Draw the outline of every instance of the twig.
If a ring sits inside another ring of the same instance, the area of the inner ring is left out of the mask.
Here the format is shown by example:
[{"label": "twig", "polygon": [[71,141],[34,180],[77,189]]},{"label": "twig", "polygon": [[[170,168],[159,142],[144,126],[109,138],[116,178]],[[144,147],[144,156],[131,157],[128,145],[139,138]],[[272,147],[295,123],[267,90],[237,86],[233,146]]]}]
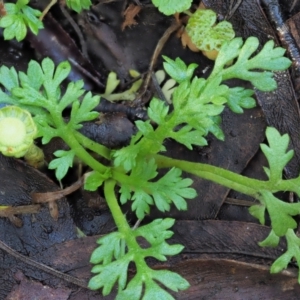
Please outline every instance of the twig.
[{"label": "twig", "polygon": [[294,0],[291,6],[290,7],[289,12],[291,12],[294,8],[298,1],[299,0]]},{"label": "twig", "polygon": [[132,230],[134,230],[138,228],[142,220],[138,219],[135,224],[132,228]]},{"label": "twig", "polygon": [[234,5],[233,6],[234,0],[231,0],[230,2],[230,6],[229,11],[225,17],[225,20],[229,20],[234,14],[242,2],[242,0],[237,0],[236,4]]},{"label": "twig", "polygon": [[59,199],[65,196],[70,194],[75,191],[81,187],[83,183],[83,179],[81,177],[80,179],[70,186],[64,189],[57,191],[53,192],[37,193],[32,193],[31,196],[34,203],[45,203],[54,201]]},{"label": "twig", "polygon": [[21,219],[14,215],[24,214],[27,214],[38,213],[41,207],[40,205],[34,205],[14,206],[16,207],[10,206],[2,206],[1,204],[0,209],[0,217],[4,217],[9,219],[12,224],[19,228],[23,226],[23,223]]},{"label": "twig", "polygon": [[[137,98],[139,103],[140,101],[141,97],[141,96],[145,94],[149,86],[152,75],[153,70],[155,65],[157,61],[158,56],[161,52],[165,44],[173,32],[174,32],[180,28],[181,24],[175,21],[171,24],[171,25],[165,32],[158,42],[156,47],[152,56],[147,75],[144,82],[143,86],[139,95]],[[144,103],[140,103],[138,104],[141,105],[145,104]]]},{"label": "twig", "polygon": [[51,1],[46,7],[43,11],[40,17],[38,18],[42,21],[46,14],[48,13],[52,6],[56,4],[57,2],[57,0],[51,0]]},{"label": "twig", "polygon": [[224,202],[224,203],[234,205],[240,206],[251,207],[254,203],[255,205],[255,202],[247,200],[237,199],[233,198],[229,198],[227,197]]},{"label": "twig", "polygon": [[76,33],[79,39],[79,42],[81,46],[81,51],[83,55],[86,59],[89,59],[87,52],[87,48],[85,40],[81,31],[79,27],[70,15],[68,11],[65,8],[65,2],[64,0],[60,0],[59,3],[60,8],[63,14],[68,21],[71,25]]},{"label": "twig", "polygon": [[78,69],[86,76],[89,78],[100,87],[103,88],[106,86],[97,79],[99,78],[94,77],[88,70],[84,68],[76,61],[71,57],[68,58],[68,59],[70,63]]},{"label": "twig", "polygon": [[0,206],[0,217],[7,217],[12,215],[21,214],[30,214],[39,212],[40,208],[40,205],[25,205],[21,206],[4,206],[6,207]]}]

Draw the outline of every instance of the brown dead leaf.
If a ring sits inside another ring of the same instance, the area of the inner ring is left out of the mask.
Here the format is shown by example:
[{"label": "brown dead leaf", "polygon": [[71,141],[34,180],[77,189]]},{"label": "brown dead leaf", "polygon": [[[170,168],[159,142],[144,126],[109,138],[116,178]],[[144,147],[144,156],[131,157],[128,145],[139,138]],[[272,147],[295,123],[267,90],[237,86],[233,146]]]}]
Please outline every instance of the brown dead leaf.
[{"label": "brown dead leaf", "polygon": [[126,10],[125,10],[123,14],[125,18],[124,22],[122,24],[122,32],[127,26],[136,25],[137,23],[138,22],[134,19],[139,12],[140,12],[141,8],[141,6],[133,5],[135,4],[130,4]]}]

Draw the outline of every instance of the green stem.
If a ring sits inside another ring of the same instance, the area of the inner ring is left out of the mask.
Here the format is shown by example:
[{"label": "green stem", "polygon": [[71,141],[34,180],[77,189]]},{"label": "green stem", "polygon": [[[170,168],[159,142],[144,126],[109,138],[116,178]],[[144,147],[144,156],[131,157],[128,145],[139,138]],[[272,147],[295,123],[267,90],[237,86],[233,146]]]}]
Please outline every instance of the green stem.
[{"label": "green stem", "polygon": [[106,201],[114,219],[117,226],[120,232],[124,233],[125,236],[130,235],[131,229],[118,203],[118,201],[115,195],[115,189],[116,181],[111,179],[109,179],[105,181],[104,188],[104,193]]},{"label": "green stem", "polygon": [[[78,141],[76,137],[79,134],[74,130],[69,128],[68,123],[67,125],[62,117],[61,112],[57,111],[57,107],[53,105],[54,106],[48,108],[56,128],[57,128],[59,135],[75,154],[79,159],[94,170],[99,172],[99,173],[103,174],[107,172],[109,168],[105,166],[92,157]],[[84,140],[80,134],[80,137],[83,141],[83,143],[89,143],[85,138]],[[99,145],[98,149],[104,152],[101,145]]]},{"label": "green stem", "polygon": [[160,155],[154,155],[156,162],[160,168],[166,168],[175,167],[179,168],[184,171],[202,178],[206,179],[235,190],[254,197],[257,198],[259,197],[258,190],[264,190],[270,187],[267,187],[268,183],[267,181],[261,181],[254,179],[248,178],[230,171],[217,167],[210,165],[199,163],[183,161],[170,158]]},{"label": "green stem", "polygon": [[116,181],[111,179],[107,179],[104,184],[104,195],[111,213],[120,233],[122,233],[125,241],[128,248],[128,252],[134,253],[134,261],[136,265],[137,271],[142,271],[147,269],[148,267],[143,257],[140,253],[141,248],[137,242],[135,237],[122,211],[119,206],[118,201],[115,195],[115,189]]},{"label": "green stem", "polygon": [[94,170],[97,171],[102,174],[107,172],[109,168],[105,166],[92,157],[82,146],[77,140],[75,136],[75,133],[69,130],[63,130],[66,129],[67,128],[62,128],[64,129],[60,131],[60,136],[72,150],[79,159],[83,161],[83,162]]},{"label": "green stem", "polygon": [[83,147],[88,149],[96,153],[105,158],[110,160],[111,159],[110,154],[110,149],[109,149],[102,145],[93,141],[77,131],[75,131],[74,135],[79,142]]},{"label": "green stem", "polygon": [[186,10],[184,11],[183,12],[183,13],[191,17],[193,14],[191,11],[187,10]]}]

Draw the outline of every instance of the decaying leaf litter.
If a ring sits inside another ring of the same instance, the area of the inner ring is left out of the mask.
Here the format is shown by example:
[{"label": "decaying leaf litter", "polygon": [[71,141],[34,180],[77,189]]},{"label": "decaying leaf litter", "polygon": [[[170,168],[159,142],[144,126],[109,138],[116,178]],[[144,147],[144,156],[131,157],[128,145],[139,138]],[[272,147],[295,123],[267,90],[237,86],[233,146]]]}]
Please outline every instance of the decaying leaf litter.
[{"label": "decaying leaf litter", "polygon": [[[126,71],[126,66],[135,66],[143,75],[148,69],[157,43],[167,29],[172,25],[171,20],[163,17],[146,3],[135,18],[137,23],[121,31],[124,24],[123,14],[126,7],[123,2],[107,4],[107,18],[114,20],[108,27],[115,29],[108,39],[108,44],[113,42],[114,48],[103,46],[101,34],[93,22],[98,9],[86,14],[91,25],[78,20],[81,29],[85,34],[87,50],[91,64],[80,54],[81,46],[76,34],[72,35],[76,42],[68,46],[58,43],[58,49],[49,47],[49,40],[58,41],[65,32],[69,35],[73,30],[67,22],[62,22],[65,28],[62,33],[56,36],[55,24],[49,21],[49,26],[43,33],[44,42],[37,44],[32,39],[22,45],[3,42],[3,63],[26,69],[28,60],[32,58],[30,45],[34,47],[39,57],[57,54],[63,60],[68,57],[74,66],[71,80],[84,76],[87,88],[100,90],[109,70],[115,69],[123,81],[124,89],[130,80]],[[71,196],[70,209],[65,199],[59,201],[59,212],[65,217],[55,221],[49,216],[35,215],[34,219],[26,215],[21,217],[23,223],[21,229],[16,230],[16,225],[7,219],[1,219],[3,228],[1,240],[12,245],[15,250],[46,264],[65,272],[73,270],[74,277],[89,279],[88,262],[90,252],[85,254],[85,262],[77,256],[78,265],[66,266],[54,251],[52,260],[48,250],[60,244],[62,248],[60,257],[64,257],[66,252],[76,256],[76,226],[85,229],[89,235],[102,234],[113,230],[113,224],[105,208],[100,210],[98,205],[104,202],[99,195],[82,195],[78,193]],[[263,112],[258,108],[237,116],[226,110],[223,116],[223,128],[227,138],[224,142],[217,141],[212,136],[208,147],[195,149],[192,154],[173,142],[169,141],[170,156],[214,164],[238,172],[243,172],[264,138],[264,130],[267,122],[289,133],[297,132],[298,113],[294,103],[286,104],[285,97],[292,99],[295,94],[288,73],[279,75],[278,84],[282,83],[282,75],[285,80],[281,90],[267,95],[258,93],[258,101],[262,104]],[[174,238],[187,245],[182,239],[187,238],[187,233],[199,228],[189,240],[203,239],[202,243],[186,246],[188,250],[173,262],[175,268],[181,259],[194,260],[201,265],[201,258],[230,259],[255,263],[264,263],[278,255],[275,250],[257,249],[253,260],[253,252],[243,250],[241,246],[216,247],[209,250],[200,248],[199,244],[211,244],[212,235],[206,236],[197,233],[202,228],[218,228],[219,235],[226,234],[226,228],[233,227],[236,231],[232,236],[240,236],[244,231],[240,230],[240,226],[247,226],[244,222],[238,223],[233,220],[246,221],[239,218],[240,214],[245,215],[243,206],[232,205],[227,214],[222,208],[224,202],[229,203],[232,198],[244,199],[242,195],[230,195],[228,189],[195,178],[194,187],[201,192],[196,200],[190,203],[188,212],[171,211],[169,215],[182,220],[175,230],[176,234]],[[31,203],[31,193],[57,191],[57,186],[35,170],[31,170],[39,180],[32,175],[20,177],[21,172],[25,174],[29,168],[21,162],[3,158],[2,177],[8,179],[7,188],[1,202],[7,204],[22,205]],[[245,38],[250,35],[259,36],[262,42],[277,34],[273,31],[262,13],[261,6],[251,1],[242,1],[230,18],[239,34]],[[27,276],[53,286],[59,283],[57,279],[35,269],[30,270],[25,261],[20,263],[4,253],[3,274],[7,289],[1,291],[4,298],[15,284],[14,273],[24,264],[22,271]],[[126,129],[122,139],[127,133],[127,140],[134,131],[132,121],[141,117],[143,110],[139,105],[146,102],[152,92],[149,86],[141,98],[135,100],[136,107],[127,103],[111,104],[105,109],[120,114],[127,125],[120,124],[119,118],[115,117],[117,124],[113,130]],[[174,33],[167,42],[162,52],[170,57],[180,56],[186,63],[197,62],[201,67],[200,72],[209,72],[212,64],[199,54],[195,54],[183,49]],[[206,5],[218,11],[221,16],[231,15],[229,10],[232,5],[229,1],[204,1]],[[274,110],[272,97],[293,108],[286,109],[282,104],[276,106],[285,117],[294,122],[281,121],[283,117],[275,118],[279,113]],[[258,225],[252,226],[252,236],[259,236],[265,229]],[[77,177],[76,168],[64,184],[68,186],[75,182]],[[86,129],[98,136],[95,132],[105,130],[107,126],[112,126],[109,120],[106,126],[99,124],[98,129]],[[205,276],[198,273],[197,278],[192,278],[192,282],[205,282]],[[96,209],[87,205],[83,200],[92,199],[96,204]],[[296,162],[287,173],[292,175],[298,172]],[[247,12],[257,10],[252,20],[246,19]],[[104,137],[104,141],[110,141],[113,135],[110,130]],[[54,19],[62,18],[61,11],[53,11]],[[297,142],[296,137],[292,146],[297,152]],[[68,284],[65,289],[71,292],[74,287]],[[48,208],[43,206],[41,213],[47,214]],[[250,242],[255,244],[250,237],[246,241],[247,248]],[[192,292],[196,300],[200,291]],[[161,64],[162,59],[158,58],[157,69]],[[107,119],[115,119],[108,114]],[[79,199],[78,204],[74,204],[75,199]],[[190,229],[182,233],[182,228]],[[55,264],[55,260],[60,260],[60,264]],[[82,275],[78,269],[80,264],[82,271]],[[73,242],[71,249],[66,247]],[[87,64],[82,69],[83,61]],[[93,298],[94,292],[89,292]],[[292,114],[285,113],[292,110]],[[67,230],[65,234],[63,228]]]}]

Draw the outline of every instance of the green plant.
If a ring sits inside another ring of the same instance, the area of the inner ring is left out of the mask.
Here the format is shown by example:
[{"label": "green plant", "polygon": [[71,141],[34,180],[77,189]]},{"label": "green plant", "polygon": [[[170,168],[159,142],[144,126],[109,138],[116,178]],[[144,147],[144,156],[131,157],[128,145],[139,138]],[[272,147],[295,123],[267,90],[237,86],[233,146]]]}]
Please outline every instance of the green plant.
[{"label": "green plant", "polygon": [[0,151],[3,155],[7,156],[20,157],[24,156],[33,145],[34,139],[37,134],[37,128],[29,112],[18,107],[14,106],[8,106],[0,109]]},{"label": "green plant", "polygon": [[[173,204],[180,210],[186,209],[186,199],[196,198],[196,191],[190,187],[192,181],[181,176],[182,170],[254,197],[261,202],[249,210],[263,225],[265,212],[269,214],[272,227],[270,234],[260,245],[265,246],[277,246],[281,237],[287,237],[287,252],[275,261],[270,272],[280,272],[294,256],[299,264],[300,254],[300,241],[294,231],[297,224],[292,216],[300,214],[300,203],[285,203],[272,194],[281,191],[291,191],[300,196],[300,177],[288,180],[282,179],[282,170],[293,155],[293,151],[286,152],[289,139],[287,135],[281,135],[273,128],[268,128],[266,134],[269,145],[260,145],[269,162],[269,168],[263,168],[268,176],[268,181],[261,181],[245,177],[214,166],[171,159],[158,153],[165,151],[164,139],[171,138],[191,149],[195,145],[206,146],[206,135],[210,132],[220,139],[224,139],[224,134],[220,126],[221,114],[226,105],[237,114],[255,106],[252,90],[239,87],[231,88],[222,82],[228,79],[237,78],[249,81],[259,90],[268,91],[276,89],[276,84],[272,71],[283,70],[289,67],[290,61],[283,57],[285,51],[270,41],[257,53],[259,41],[253,37],[243,42],[241,38],[236,38],[223,44],[217,57],[213,71],[207,79],[199,78],[193,74],[197,64],[186,65],[179,57],[173,60],[165,56],[164,69],[178,84],[173,93],[173,112],[160,100],[153,97],[148,108],[149,121],[136,121],[138,131],[128,146],[116,151],[112,151],[90,140],[79,132],[83,122],[96,119],[99,114],[92,110],[99,104],[100,98],[84,91],[82,81],[70,82],[64,94],[61,92],[60,85],[70,72],[69,62],[60,63],[57,68],[49,58],[45,58],[40,64],[35,61],[30,62],[26,73],[16,72],[14,68],[0,67],[0,83],[9,93],[0,92],[0,102],[10,104],[28,110],[32,115],[43,144],[47,143],[54,137],[61,137],[71,149],[67,151],[59,150],[55,152],[56,158],[48,166],[54,170],[59,181],[66,175],[76,156],[93,170],[85,178],[85,189],[93,191],[103,185],[105,196],[118,230],[98,240],[99,246],[92,254],[91,261],[95,266],[91,271],[96,274],[90,281],[89,286],[92,290],[101,288],[104,295],[109,294],[114,285],[118,285],[117,299],[174,299],[163,287],[176,291],[186,289],[190,284],[178,274],[165,270],[153,270],[147,265],[146,258],[152,257],[164,262],[167,255],[176,255],[183,249],[183,245],[170,245],[165,241],[174,234],[170,230],[175,220],[168,218],[155,220],[148,224],[135,228],[130,227],[119,205],[118,198],[122,204],[132,200],[132,208],[140,221],[150,212],[151,206],[155,205],[161,211],[168,211]],[[189,8],[191,1],[172,1],[172,5],[166,6],[167,1],[152,1],[165,13],[169,14]],[[132,279],[127,279],[128,267],[131,262],[136,266],[136,273]],[[110,165],[105,165],[96,160],[90,151],[111,161]],[[66,121],[63,117],[63,112],[67,107],[71,107],[70,119]],[[157,178],[159,168],[171,168],[164,176]],[[140,236],[148,242],[148,247],[143,247],[139,243]],[[113,91],[116,81],[107,91]],[[168,11],[171,6],[174,12]]]},{"label": "green plant", "polygon": [[[43,22],[37,18],[42,16],[42,12],[38,10],[34,9],[27,5],[30,0],[17,0],[15,4],[13,3],[4,3],[4,15],[1,16],[0,23],[0,27],[4,28],[4,39],[9,40],[15,38],[19,41],[23,40],[27,33],[27,27],[29,27],[32,32],[37,36],[39,29],[43,29]],[[92,4],[90,0],[66,0],[66,5],[70,8],[78,13],[83,9],[89,9]],[[57,1],[51,1],[55,3]]]},{"label": "green plant", "polygon": [[216,13],[209,9],[197,9],[190,17],[187,24],[186,28],[185,28],[188,35],[191,39],[194,45],[205,55],[211,59],[215,60],[221,47],[225,42],[234,39],[235,33],[232,27],[232,24],[227,21],[223,21],[216,24],[217,18]]},{"label": "green plant", "polygon": [[90,0],[66,0],[66,2],[67,6],[78,13],[84,9],[89,9],[92,4]]},{"label": "green plant", "polygon": [[[103,288],[103,294],[108,294],[115,283],[118,283],[118,299],[140,299],[145,286],[143,299],[152,299],[159,295],[163,299],[173,299],[156,281],[160,282],[174,291],[187,288],[188,284],[180,275],[167,271],[154,271],[147,265],[145,259],[151,257],[164,261],[167,255],[175,255],[183,249],[182,245],[170,245],[165,241],[173,234],[169,229],[175,223],[173,219],[159,219],[138,228],[131,228],[121,210],[116,196],[115,187],[119,186],[121,204],[132,200],[132,208],[140,220],[149,213],[152,204],[162,211],[168,211],[172,203],[179,209],[186,209],[186,199],[194,198],[197,194],[190,186],[192,181],[181,177],[182,170],[216,182],[255,197],[262,203],[250,211],[264,223],[263,212],[268,211],[272,221],[272,235],[265,243],[269,245],[268,240],[287,235],[291,240],[288,256],[295,255],[295,242],[298,238],[291,231],[296,225],[291,216],[299,213],[300,204],[290,204],[282,202],[271,194],[281,190],[289,190],[300,194],[298,179],[282,180],[282,169],[292,155],[292,151],[285,154],[288,139],[286,135],[281,137],[275,129],[267,129],[268,146],[262,146],[270,165],[270,169],[265,169],[270,179],[265,182],[247,178],[216,167],[171,159],[157,153],[165,150],[163,143],[166,138],[172,138],[191,149],[193,145],[206,145],[205,135],[211,131],[218,139],[223,139],[224,135],[220,127],[220,115],[226,104],[235,112],[241,113],[244,109],[256,106],[251,90],[240,88],[230,88],[221,82],[226,79],[239,78],[251,81],[255,87],[264,90],[274,89],[276,84],[270,71],[260,72],[256,69],[273,70],[281,70],[290,66],[290,61],[282,56],[285,51],[281,48],[274,48],[274,43],[270,40],[259,53],[253,55],[258,46],[258,39],[250,38],[243,44],[242,39],[237,38],[222,46],[211,75],[206,79],[192,76],[197,64],[186,65],[179,57],[175,60],[165,57],[164,69],[179,84],[173,94],[174,111],[170,112],[168,106],[158,99],[152,99],[148,109],[149,118],[158,125],[156,129],[147,121],[136,121],[139,131],[128,146],[116,151],[112,151],[90,140],[78,132],[82,122],[95,119],[98,115],[93,109],[99,102],[99,97],[83,91],[83,81],[70,82],[65,93],[61,94],[60,85],[70,71],[70,65],[66,62],[59,64],[56,69],[51,60],[47,58],[42,61],[41,65],[34,61],[29,62],[27,74],[2,66],[0,70],[0,82],[11,94],[0,93],[1,101],[25,108],[32,113],[43,143],[48,143],[52,137],[60,137],[69,145],[70,151],[55,151],[56,158],[50,163],[49,167],[56,170],[58,180],[64,177],[76,156],[94,170],[86,177],[85,188],[93,191],[103,184],[106,199],[119,231],[107,235],[98,241],[100,245],[94,252],[90,261],[96,264],[92,271],[97,274],[91,279],[89,287],[93,289]],[[106,166],[97,161],[87,150],[94,152],[112,161],[113,166]],[[132,261],[136,267],[136,274],[128,283],[127,268]],[[156,179],[158,173],[157,168],[171,167],[164,177]],[[62,115],[64,110],[71,105],[70,120],[66,123]],[[138,237],[142,237],[148,241],[149,247],[144,249],[138,242]],[[231,60],[236,60],[231,66],[225,66]],[[82,102],[78,99],[83,96]]]},{"label": "green plant", "polygon": [[189,9],[192,3],[192,0],[182,0],[184,1],[178,0],[152,0],[152,3],[157,7],[160,12],[168,16],[173,14],[178,13],[185,11]]},{"label": "green plant", "polygon": [[43,28],[43,24],[38,18],[41,14],[41,12],[32,8],[28,6],[29,0],[17,0],[16,4],[10,3],[6,3],[4,6],[6,13],[0,20],[0,27],[4,28],[4,38],[7,40],[13,39],[14,37],[19,41],[23,40],[27,33],[27,27],[29,27],[31,31],[35,34],[37,34],[39,29]]},{"label": "green plant", "polygon": [[[113,93],[119,84],[121,80],[117,79],[117,74],[114,72],[110,72],[108,75],[105,91],[101,96],[105,97],[108,101],[125,100],[133,101],[136,97],[137,92],[141,86],[143,81],[140,79],[136,80],[129,89],[120,93]],[[129,70],[129,72],[132,78],[136,78],[140,76],[140,75],[137,71],[133,70]]]}]

